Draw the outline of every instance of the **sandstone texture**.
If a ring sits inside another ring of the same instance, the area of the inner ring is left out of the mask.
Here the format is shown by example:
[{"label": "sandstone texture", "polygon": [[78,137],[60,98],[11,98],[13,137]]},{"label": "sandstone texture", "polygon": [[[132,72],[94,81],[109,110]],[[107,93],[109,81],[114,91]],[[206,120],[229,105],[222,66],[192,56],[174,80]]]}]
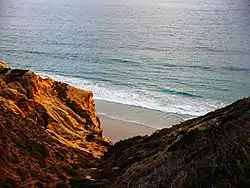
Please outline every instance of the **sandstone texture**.
[{"label": "sandstone texture", "polygon": [[67,182],[70,177],[77,174],[77,170],[87,168],[101,156],[102,156],[107,149],[111,145],[110,141],[103,136],[99,120],[95,113],[95,105],[93,99],[93,94],[91,91],[78,89],[63,83],[54,81],[50,78],[44,79],[30,71],[26,70],[9,69],[4,62],[0,62],[0,187],[24,187],[35,186],[54,187],[61,182]]}]

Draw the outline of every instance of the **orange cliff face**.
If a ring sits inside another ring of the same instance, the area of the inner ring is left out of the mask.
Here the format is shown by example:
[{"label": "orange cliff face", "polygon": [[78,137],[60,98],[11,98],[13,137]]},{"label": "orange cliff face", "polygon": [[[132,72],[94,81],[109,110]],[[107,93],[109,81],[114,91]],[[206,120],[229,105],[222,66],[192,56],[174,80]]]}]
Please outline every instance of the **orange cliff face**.
[{"label": "orange cliff face", "polygon": [[0,62],[0,102],[7,108],[11,108],[15,114],[21,115],[24,118],[28,118],[53,138],[66,145],[89,153],[96,157],[102,156],[103,154],[111,144],[109,140],[103,136],[99,119],[96,115],[95,110],[95,104],[93,100],[93,94],[91,91],[78,89],[67,84],[55,81],[49,78],[44,79],[30,71],[25,70],[13,69],[8,68],[3,62]]},{"label": "orange cliff face", "polygon": [[68,187],[72,184],[71,177],[77,178],[78,177],[85,178],[87,169],[92,168],[99,159],[111,145],[111,142],[103,136],[100,126],[100,122],[95,112],[95,104],[93,100],[93,94],[91,91],[78,89],[63,83],[54,81],[50,78],[44,79],[30,71],[26,70],[12,69],[8,68],[4,62],[0,61],[0,187],[59,187],[64,186]]}]

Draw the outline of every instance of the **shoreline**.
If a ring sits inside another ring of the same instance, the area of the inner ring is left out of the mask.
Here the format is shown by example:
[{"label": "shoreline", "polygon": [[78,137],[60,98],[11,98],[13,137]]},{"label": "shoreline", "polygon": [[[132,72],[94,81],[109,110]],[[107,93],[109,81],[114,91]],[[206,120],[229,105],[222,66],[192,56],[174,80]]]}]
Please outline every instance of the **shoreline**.
[{"label": "shoreline", "polygon": [[141,136],[150,135],[158,129],[155,129],[147,126],[136,123],[126,122],[126,121],[110,118],[106,116],[102,115],[98,115],[100,119],[101,123],[101,128],[103,131],[104,136],[108,138],[114,143],[118,142],[118,141],[130,138],[136,136]]},{"label": "shoreline", "polygon": [[163,112],[158,110],[150,109],[142,107],[130,105],[119,103],[102,100],[98,99],[94,99],[96,106],[96,111],[98,115],[100,115],[108,117],[113,119],[120,120],[127,122],[139,124],[151,127],[151,128],[158,129],[167,128],[171,126],[195,117],[196,116],[191,116],[174,113]]},{"label": "shoreline", "polygon": [[99,116],[101,123],[101,128],[103,129],[104,135],[110,139],[114,143],[120,140],[126,139],[131,137],[138,136],[150,135],[157,130],[170,127],[176,124],[178,124],[184,121],[188,118],[192,118],[184,115],[175,114],[171,113],[165,113],[160,111],[148,109],[146,108],[129,105],[112,102],[101,100],[95,99],[96,109],[97,116]]}]

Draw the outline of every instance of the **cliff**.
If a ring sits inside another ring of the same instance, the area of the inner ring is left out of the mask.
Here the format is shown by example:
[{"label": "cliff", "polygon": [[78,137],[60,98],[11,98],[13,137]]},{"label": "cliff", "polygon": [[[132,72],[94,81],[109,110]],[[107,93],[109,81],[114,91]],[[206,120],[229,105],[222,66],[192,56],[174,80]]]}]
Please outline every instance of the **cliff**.
[{"label": "cliff", "polygon": [[44,79],[30,71],[26,70],[10,69],[2,62],[0,62],[0,163],[0,187],[13,187],[18,186],[25,187],[39,185],[47,187],[53,187],[62,181],[67,182],[72,175],[77,175],[77,170],[87,168],[101,156],[111,144],[103,135],[100,126],[100,122],[95,113],[95,106],[92,92],[87,90],[81,90],[64,83],[54,81],[51,79]]},{"label": "cliff", "polygon": [[80,90],[66,84],[48,79],[43,79],[30,71],[11,69],[4,64],[0,63],[0,176],[0,187],[72,187],[135,188],[162,188],[227,187],[250,187],[250,97],[238,101],[226,107],[174,126],[157,131],[150,136],[140,136],[121,141],[112,146],[108,140],[103,136],[98,118],[95,114],[95,107],[91,91]]}]

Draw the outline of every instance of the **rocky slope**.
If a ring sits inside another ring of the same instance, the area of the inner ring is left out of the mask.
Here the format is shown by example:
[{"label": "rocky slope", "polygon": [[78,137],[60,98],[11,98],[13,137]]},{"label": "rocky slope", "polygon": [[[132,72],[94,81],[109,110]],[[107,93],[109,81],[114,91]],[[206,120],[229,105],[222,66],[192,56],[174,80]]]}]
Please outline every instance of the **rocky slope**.
[{"label": "rocky slope", "polygon": [[150,136],[140,137],[136,137],[126,140],[118,142],[105,153],[98,168],[103,169],[104,173],[99,178],[106,179],[102,186],[107,187],[149,188],[156,188],[161,187],[168,188],[187,188],[200,187],[205,188],[216,187],[220,188],[237,187],[250,187],[250,97],[238,101],[226,107],[207,114],[207,115],[193,119],[167,129],[163,129],[154,133]]},{"label": "rocky slope", "polygon": [[0,62],[0,173],[0,187],[72,187],[137,188],[189,188],[200,187],[204,188],[217,187],[250,187],[250,97],[240,100],[228,106],[205,115],[156,132],[149,136],[140,136],[121,141],[112,146],[108,140],[103,136],[99,121],[95,114],[95,108],[91,92],[77,89],[66,84],[42,78],[29,71],[10,69]]},{"label": "rocky slope", "polygon": [[98,117],[95,114],[95,105],[92,99],[93,95],[91,91],[77,89],[64,83],[54,81],[50,79],[44,79],[30,71],[25,70],[11,69],[6,66],[3,62],[0,62],[0,163],[0,187],[33,187],[37,184],[41,187],[55,187],[59,182],[67,183],[69,179],[72,175],[76,176],[78,170],[89,168],[107,149],[111,143],[103,136]]}]

